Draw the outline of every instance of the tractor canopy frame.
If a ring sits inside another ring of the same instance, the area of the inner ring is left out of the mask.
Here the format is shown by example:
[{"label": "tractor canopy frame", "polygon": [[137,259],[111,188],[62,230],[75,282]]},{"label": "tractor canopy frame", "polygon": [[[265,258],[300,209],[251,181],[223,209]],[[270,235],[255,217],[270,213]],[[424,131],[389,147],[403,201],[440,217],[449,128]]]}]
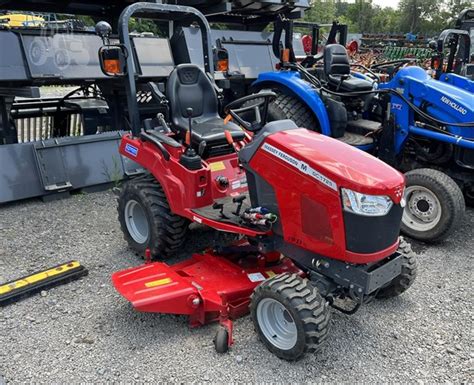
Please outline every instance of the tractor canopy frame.
[{"label": "tractor canopy frame", "polygon": [[[470,60],[470,51],[471,39],[468,31],[460,29],[447,29],[442,31],[438,38],[436,50],[438,52],[436,56],[438,64],[434,65],[436,73],[436,77],[439,78],[442,73],[453,73],[451,72],[459,73],[464,65],[468,64]],[[449,50],[447,57],[446,69],[444,68],[445,50]]]},{"label": "tractor canopy frame", "polygon": [[[124,9],[119,19],[118,29],[120,41],[128,52],[133,52],[130,36],[129,25],[130,19],[135,15],[146,17],[169,22],[170,29],[177,27],[171,24],[190,20],[191,19],[198,23],[201,32],[203,52],[203,61],[205,72],[212,76],[214,71],[212,59],[212,53],[210,27],[204,15],[192,7],[166,4],[160,4],[140,2],[131,5]],[[126,64],[127,64],[126,87],[129,121],[133,135],[137,137],[141,130],[141,124],[140,117],[136,95],[137,90],[136,83],[136,78],[137,72],[135,62],[133,55],[127,55]]]}]

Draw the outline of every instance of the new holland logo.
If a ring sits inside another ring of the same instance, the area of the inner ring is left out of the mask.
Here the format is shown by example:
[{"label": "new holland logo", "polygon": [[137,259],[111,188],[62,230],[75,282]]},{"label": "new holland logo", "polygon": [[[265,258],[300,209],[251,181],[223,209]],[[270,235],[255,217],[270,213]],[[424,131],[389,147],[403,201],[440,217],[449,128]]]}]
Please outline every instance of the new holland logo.
[{"label": "new holland logo", "polygon": [[306,163],[297,159],[290,155],[269,144],[265,143],[262,147],[264,150],[281,159],[305,174],[306,174],[334,190],[337,191],[337,184],[333,181],[319,172],[313,169]]},{"label": "new holland logo", "polygon": [[467,113],[467,111],[465,108],[451,100],[445,96],[442,96],[440,100],[455,110],[464,115],[468,114]]}]

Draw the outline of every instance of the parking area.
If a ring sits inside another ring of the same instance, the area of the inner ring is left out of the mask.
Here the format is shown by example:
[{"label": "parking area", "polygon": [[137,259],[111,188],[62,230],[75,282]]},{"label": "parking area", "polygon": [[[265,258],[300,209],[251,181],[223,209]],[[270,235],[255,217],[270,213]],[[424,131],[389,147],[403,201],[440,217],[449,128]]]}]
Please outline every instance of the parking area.
[{"label": "parking area", "polygon": [[[166,382],[304,382],[445,382],[468,383],[474,380],[472,369],[474,339],[473,328],[472,270],[474,209],[468,209],[464,222],[458,231],[444,243],[433,246],[413,243],[419,259],[419,276],[412,288],[399,298],[371,303],[351,317],[333,311],[330,337],[321,352],[294,363],[282,361],[273,355],[258,341],[249,316],[235,322],[235,345],[227,355],[217,355],[212,342],[216,325],[190,330],[184,317],[137,313],[112,287],[110,276],[115,271],[139,264],[141,260],[128,249],[118,225],[115,196],[110,192],[76,195],[69,199],[47,203],[29,201],[0,207],[0,281],[4,282],[73,259],[78,260],[90,270],[88,276],[0,309],[0,383],[48,382],[63,383],[115,381]],[[180,258],[209,244],[213,236],[211,231],[195,230]]]}]

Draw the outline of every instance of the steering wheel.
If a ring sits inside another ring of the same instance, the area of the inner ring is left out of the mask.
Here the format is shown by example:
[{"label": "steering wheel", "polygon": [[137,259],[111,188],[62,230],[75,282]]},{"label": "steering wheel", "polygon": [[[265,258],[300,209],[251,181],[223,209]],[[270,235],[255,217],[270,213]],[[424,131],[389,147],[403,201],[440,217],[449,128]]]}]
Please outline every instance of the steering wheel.
[{"label": "steering wheel", "polygon": [[[260,92],[240,98],[228,104],[224,109],[225,114],[229,115],[239,123],[243,127],[247,130],[252,132],[256,132],[263,128],[267,122],[268,116],[268,109],[270,102],[274,100],[277,96],[274,92],[267,90],[262,90]],[[255,121],[249,122],[238,115],[249,111],[254,111]],[[251,101],[255,102],[241,108],[241,106],[244,104]]]}]

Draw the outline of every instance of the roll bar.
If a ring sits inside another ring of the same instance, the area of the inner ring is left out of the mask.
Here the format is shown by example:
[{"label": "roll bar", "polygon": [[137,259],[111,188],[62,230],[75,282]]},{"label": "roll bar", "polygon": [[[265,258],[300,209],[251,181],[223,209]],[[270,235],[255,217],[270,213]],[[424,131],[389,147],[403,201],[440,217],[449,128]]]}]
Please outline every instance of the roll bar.
[{"label": "roll bar", "polygon": [[[448,73],[455,71],[454,65],[456,64],[454,60],[459,59],[459,66],[469,62],[470,54],[469,50],[471,42],[469,32],[465,30],[453,29],[447,29],[442,31],[437,40],[437,51],[441,58],[443,58],[445,48],[449,48],[447,67],[445,72]],[[442,71],[443,61],[441,59],[440,67],[435,70]],[[458,53],[458,47],[460,48]]]},{"label": "roll bar", "polygon": [[339,40],[337,43],[345,46],[347,43],[347,37],[348,29],[347,25],[334,22],[331,24],[318,24],[309,22],[295,21],[280,16],[274,23],[274,32],[272,44],[273,52],[276,57],[280,58],[280,42],[283,31],[285,33],[285,38],[284,47],[290,50],[290,62],[294,62],[296,59],[293,47],[293,41],[294,27],[301,27],[309,29],[311,31],[312,41],[312,45],[310,54],[314,56],[318,54],[318,46],[320,38],[320,29],[326,27],[331,27],[328,37],[328,44],[335,42],[339,32]]},{"label": "roll bar", "polygon": [[[197,22],[201,30],[204,62],[205,71],[213,76],[212,48],[210,44],[211,40],[210,27],[206,19],[203,14],[194,8],[187,6],[183,6],[143,2],[139,2],[126,7],[122,12],[119,19],[118,31],[121,44],[125,47],[128,52],[133,52],[132,45],[130,39],[129,22],[132,16],[137,15],[144,17],[148,17],[169,22],[184,20],[192,20]],[[126,59],[127,69],[126,82],[127,100],[129,119],[133,135],[136,136],[140,133],[141,127],[136,93],[137,89],[136,84],[136,77],[137,73],[135,64],[134,55],[130,54]]]}]

